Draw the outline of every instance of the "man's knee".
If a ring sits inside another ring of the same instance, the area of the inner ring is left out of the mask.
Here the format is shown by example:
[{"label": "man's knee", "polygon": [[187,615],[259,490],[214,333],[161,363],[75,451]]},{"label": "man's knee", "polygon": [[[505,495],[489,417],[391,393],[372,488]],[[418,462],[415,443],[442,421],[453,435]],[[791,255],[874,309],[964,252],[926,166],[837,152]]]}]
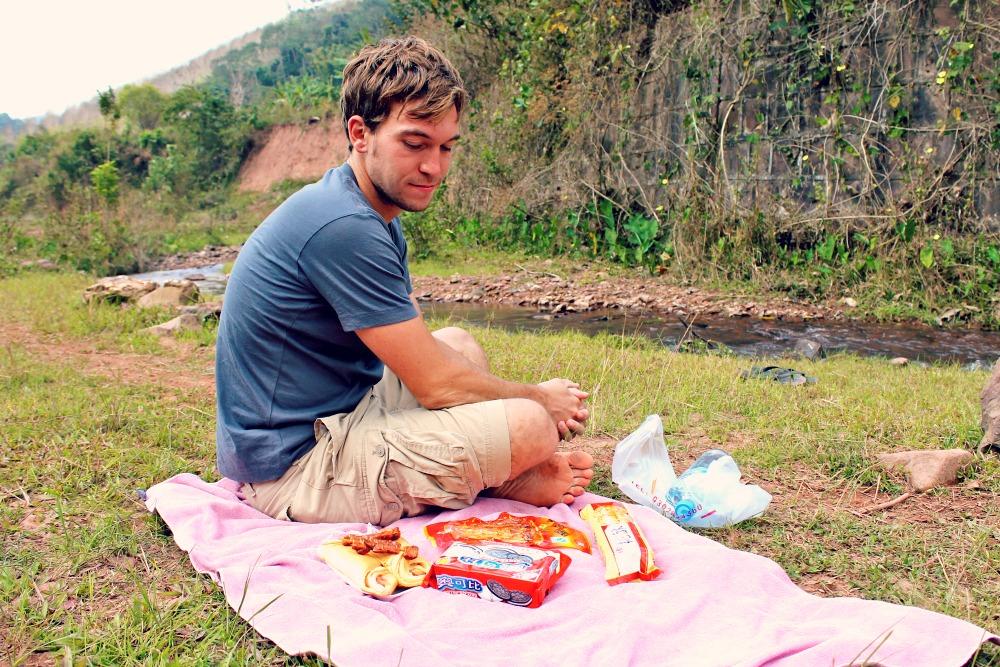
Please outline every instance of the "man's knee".
[{"label": "man's knee", "polygon": [[547,460],[555,453],[558,442],[558,432],[547,410],[541,404],[529,399],[518,398],[504,400],[511,446],[511,478],[516,477],[533,467]]},{"label": "man's knee", "polygon": [[433,331],[433,336],[458,352],[475,365],[485,370],[489,370],[488,360],[483,349],[469,332],[459,327],[447,327]]}]

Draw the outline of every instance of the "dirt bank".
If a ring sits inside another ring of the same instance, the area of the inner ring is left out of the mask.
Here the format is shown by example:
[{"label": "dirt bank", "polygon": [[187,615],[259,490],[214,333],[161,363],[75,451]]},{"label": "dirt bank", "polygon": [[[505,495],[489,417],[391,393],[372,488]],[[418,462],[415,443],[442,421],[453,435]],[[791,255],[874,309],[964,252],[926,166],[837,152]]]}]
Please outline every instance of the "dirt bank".
[{"label": "dirt bank", "polygon": [[[769,297],[717,292],[699,288],[674,285],[659,278],[644,276],[608,276],[601,270],[596,271],[584,266],[570,274],[562,275],[512,266],[513,272],[497,276],[469,276],[455,275],[450,277],[416,276],[413,280],[414,293],[422,301],[498,304],[535,308],[556,318],[562,313],[616,310],[646,314],[689,316],[696,314],[710,316],[749,317],[795,321],[844,318],[844,311],[836,306],[809,304],[778,296]],[[211,246],[199,252],[171,256],[158,262],[154,270],[200,267],[235,260],[240,246]]]},{"label": "dirt bank", "polygon": [[281,125],[271,128],[245,162],[238,177],[239,189],[243,191],[267,191],[275,184],[285,180],[313,181],[318,179],[326,170],[343,162],[347,155],[347,144],[343,129],[339,122],[321,121],[306,125]]},{"label": "dirt bank", "polygon": [[467,276],[437,277],[418,277],[413,280],[414,292],[419,299],[426,301],[496,304],[537,308],[541,312],[557,317],[562,313],[598,311],[610,309],[663,315],[670,314],[687,317],[696,314],[732,317],[752,317],[793,321],[838,318],[844,316],[840,310],[828,306],[807,304],[780,297],[753,297],[737,294],[726,294],[693,287],[677,286],[652,277],[608,277],[601,271],[592,272],[585,269],[570,275],[563,276],[551,273],[521,269],[507,275],[486,277]]}]

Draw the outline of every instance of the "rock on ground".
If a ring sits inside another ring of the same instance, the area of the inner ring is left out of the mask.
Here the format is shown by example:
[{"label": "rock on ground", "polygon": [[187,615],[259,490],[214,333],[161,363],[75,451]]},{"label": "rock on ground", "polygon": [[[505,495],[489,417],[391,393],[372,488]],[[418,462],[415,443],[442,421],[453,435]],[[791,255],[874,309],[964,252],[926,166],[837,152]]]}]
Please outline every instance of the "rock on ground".
[{"label": "rock on ground", "polygon": [[85,302],[89,303],[95,300],[117,303],[132,301],[158,288],[155,282],[140,280],[124,275],[103,278],[85,289],[83,294]]},{"label": "rock on ground", "polygon": [[143,329],[146,332],[161,336],[171,336],[183,331],[200,329],[202,325],[201,319],[196,315],[188,313],[184,313],[164,323]]},{"label": "rock on ground", "polygon": [[920,450],[883,454],[878,457],[881,465],[888,470],[903,469],[906,473],[910,485],[915,492],[923,492],[935,487],[956,484],[958,471],[973,460],[974,456],[972,452],[962,449],[949,449],[947,450]]},{"label": "rock on ground", "polygon": [[199,291],[195,283],[189,280],[179,280],[177,281],[170,281],[152,291],[141,296],[137,302],[138,306],[145,308],[156,307],[169,307],[174,308],[189,304],[197,300]]},{"label": "rock on ground", "polygon": [[197,316],[202,322],[210,319],[214,319],[218,320],[221,315],[223,305],[223,301],[217,300],[182,306],[179,309],[180,313],[188,313]]},{"label": "rock on ground", "polygon": [[1000,360],[998,360],[994,367],[992,375],[981,393],[981,401],[982,411],[981,426],[985,432],[977,450],[984,452],[991,447],[1000,449]]},{"label": "rock on ground", "polygon": [[25,260],[20,263],[20,267],[28,269],[33,268],[47,270],[58,270],[60,266],[48,259],[42,258],[43,259],[31,260]]}]

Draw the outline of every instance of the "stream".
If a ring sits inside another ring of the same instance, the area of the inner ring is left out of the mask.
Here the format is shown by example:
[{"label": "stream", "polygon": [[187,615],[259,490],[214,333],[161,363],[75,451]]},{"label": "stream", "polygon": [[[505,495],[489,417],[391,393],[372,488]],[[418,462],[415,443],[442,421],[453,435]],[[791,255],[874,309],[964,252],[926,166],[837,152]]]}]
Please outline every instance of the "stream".
[{"label": "stream", "polygon": [[[902,357],[923,363],[944,362],[963,364],[968,370],[989,370],[1000,355],[1000,332],[965,329],[934,328],[915,324],[878,323],[851,320],[794,322],[748,318],[710,317],[700,316],[689,327],[684,321],[664,314],[637,314],[614,310],[603,310],[555,315],[540,313],[533,309],[505,305],[433,302],[421,302],[426,316],[477,325],[496,326],[511,330],[554,331],[571,329],[590,334],[604,333],[648,336],[671,348],[684,336],[724,345],[738,355],[760,357],[779,357],[791,353],[797,341],[807,339],[821,344],[827,353],[850,352],[863,356]],[[162,283],[170,280],[189,279],[196,283],[203,295],[220,295],[224,293],[226,282],[222,263],[208,266],[151,272],[132,277]]]}]

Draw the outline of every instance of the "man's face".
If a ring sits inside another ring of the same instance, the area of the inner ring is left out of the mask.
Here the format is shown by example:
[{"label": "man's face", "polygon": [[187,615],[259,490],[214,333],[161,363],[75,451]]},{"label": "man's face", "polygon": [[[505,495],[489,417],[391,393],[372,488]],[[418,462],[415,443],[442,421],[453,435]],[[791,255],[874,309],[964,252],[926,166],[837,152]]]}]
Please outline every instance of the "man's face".
[{"label": "man's face", "polygon": [[454,107],[438,122],[411,118],[406,114],[406,107],[396,103],[371,137],[365,160],[367,173],[382,203],[406,211],[422,211],[429,206],[432,196],[442,182],[449,169],[454,145],[458,138],[459,117]]}]

